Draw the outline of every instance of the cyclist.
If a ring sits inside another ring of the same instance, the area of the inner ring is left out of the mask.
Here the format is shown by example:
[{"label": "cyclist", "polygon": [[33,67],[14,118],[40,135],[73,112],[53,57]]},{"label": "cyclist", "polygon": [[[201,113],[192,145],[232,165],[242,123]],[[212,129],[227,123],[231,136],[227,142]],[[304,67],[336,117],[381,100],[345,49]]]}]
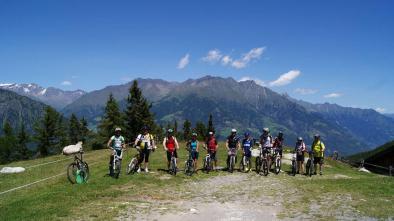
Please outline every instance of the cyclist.
[{"label": "cyclist", "polygon": [[210,156],[210,157],[214,162],[214,170],[217,170],[217,162],[218,162],[216,154],[218,148],[218,144],[214,134],[211,130],[209,133],[209,135],[205,143],[204,147],[207,151]]},{"label": "cyclist", "polygon": [[199,154],[199,143],[197,139],[197,133],[192,133],[192,139],[187,142],[186,147],[187,150],[190,151],[191,156],[193,161],[194,171],[197,171],[198,162]]},{"label": "cyclist", "polygon": [[111,176],[115,175],[113,173],[113,164],[112,166],[114,159],[114,151],[116,151],[116,154],[120,155],[122,150],[125,149],[125,140],[123,136],[121,136],[121,128],[116,128],[115,131],[115,135],[110,138],[107,144],[107,147],[112,150],[109,163],[109,175]]},{"label": "cyclist", "polygon": [[244,139],[242,141],[242,146],[243,156],[246,156],[247,159],[246,160],[250,161],[250,167],[250,168],[245,168],[246,171],[251,169],[251,161],[250,160],[252,155],[252,150],[254,143],[253,138],[251,137],[249,132],[246,132],[244,135]]},{"label": "cyclist", "polygon": [[279,150],[279,154],[282,159],[283,145],[284,141],[283,132],[279,132],[277,137],[274,139],[273,146],[274,149],[278,149]]},{"label": "cyclist", "polygon": [[168,169],[170,168],[170,164],[172,155],[174,154],[174,156],[177,162],[178,154],[177,156],[177,151],[179,148],[179,146],[176,137],[174,136],[173,129],[168,129],[167,134],[168,135],[164,138],[163,143],[164,150],[166,151],[167,159],[167,163]]},{"label": "cyclist", "polygon": [[227,161],[226,159],[227,164],[227,168],[229,168],[230,159],[231,153],[235,151],[235,156],[237,160],[237,158],[236,151],[239,149],[240,145],[239,138],[235,135],[237,135],[237,130],[232,128],[231,133],[227,138],[226,143],[226,147],[228,152]]},{"label": "cyclist", "polygon": [[297,174],[300,174],[300,170],[301,170],[301,174],[304,174],[304,164],[305,158],[306,146],[304,142],[302,137],[298,137],[295,147],[296,156],[297,166]]},{"label": "cyclist", "polygon": [[314,140],[311,148],[314,153],[314,173],[316,176],[317,172],[317,164],[319,164],[320,175],[324,174],[323,173],[324,157],[325,146],[323,142],[321,141],[319,133],[314,135]]},{"label": "cyclist", "polygon": [[[141,130],[143,132],[142,133],[138,135],[135,141],[135,145],[140,151],[140,155],[139,166],[144,160],[144,164],[145,172],[148,173],[149,171],[148,167],[149,163],[149,159],[150,151],[156,149],[156,147],[155,142],[153,137],[154,136],[149,133],[149,127],[147,126],[143,126]],[[140,166],[137,172],[140,173],[141,171]]]},{"label": "cyclist", "polygon": [[269,128],[263,128],[263,133],[260,137],[260,142],[262,150],[262,152],[267,154],[267,157],[268,165],[271,165],[271,158],[270,154],[272,146],[272,135],[271,137]]}]

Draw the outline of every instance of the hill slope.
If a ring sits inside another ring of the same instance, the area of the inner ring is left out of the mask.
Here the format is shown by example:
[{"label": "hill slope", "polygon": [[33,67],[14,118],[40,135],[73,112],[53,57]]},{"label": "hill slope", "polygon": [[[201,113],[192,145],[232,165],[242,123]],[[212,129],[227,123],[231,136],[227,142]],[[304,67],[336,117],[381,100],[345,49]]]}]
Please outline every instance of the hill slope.
[{"label": "hill slope", "polygon": [[0,134],[3,133],[2,129],[5,121],[9,121],[13,128],[19,128],[22,121],[25,125],[27,131],[32,132],[34,124],[42,115],[46,105],[40,102],[36,101],[24,96],[19,95],[16,93],[6,90],[0,89]]},{"label": "hill slope", "polygon": [[52,87],[44,88],[36,84],[0,84],[0,88],[3,89],[15,92],[21,95],[26,96],[35,100],[40,101],[55,108],[59,110],[63,108],[67,105],[72,103],[87,92],[81,90],[71,91],[64,91],[60,89]]}]

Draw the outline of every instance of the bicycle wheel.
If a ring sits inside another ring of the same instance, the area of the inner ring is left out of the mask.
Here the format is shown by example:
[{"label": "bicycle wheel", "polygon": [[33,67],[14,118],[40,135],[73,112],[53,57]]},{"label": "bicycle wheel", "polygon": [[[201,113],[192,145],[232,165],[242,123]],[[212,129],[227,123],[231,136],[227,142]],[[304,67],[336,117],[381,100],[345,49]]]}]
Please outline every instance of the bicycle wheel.
[{"label": "bicycle wheel", "polygon": [[74,162],[70,164],[69,165],[67,169],[67,177],[70,183],[75,184],[76,182],[77,175],[78,169],[78,167],[76,163]]},{"label": "bicycle wheel", "polygon": [[80,167],[81,171],[81,176],[83,177],[83,181],[85,184],[88,180],[90,175],[89,171],[89,167],[87,163],[86,162],[82,162],[81,169]]},{"label": "bicycle wheel", "polygon": [[263,170],[263,175],[266,176],[267,176],[269,172],[268,169],[268,164],[267,160],[263,160],[263,166],[262,164]]},{"label": "bicycle wheel", "polygon": [[134,174],[136,170],[136,168],[138,161],[136,158],[133,158],[127,167],[126,172],[126,174]]},{"label": "bicycle wheel", "polygon": [[311,161],[309,158],[306,165],[306,174],[307,176],[311,176],[312,174],[312,170],[311,172],[312,168]]},{"label": "bicycle wheel", "polygon": [[296,161],[293,160],[292,163],[292,169],[291,173],[294,177],[296,175],[297,165],[296,166]]},{"label": "bicycle wheel", "polygon": [[119,160],[118,159],[115,163],[114,178],[117,178],[115,179],[119,178],[119,176],[121,168],[121,161]]}]

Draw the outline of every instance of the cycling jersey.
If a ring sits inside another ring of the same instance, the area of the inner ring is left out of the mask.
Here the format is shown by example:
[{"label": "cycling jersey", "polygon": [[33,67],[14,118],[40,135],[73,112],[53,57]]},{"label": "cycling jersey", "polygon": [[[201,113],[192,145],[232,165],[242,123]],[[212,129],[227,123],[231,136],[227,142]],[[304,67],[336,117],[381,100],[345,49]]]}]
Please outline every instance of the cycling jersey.
[{"label": "cycling jersey", "polygon": [[137,136],[137,140],[138,142],[137,146],[138,146],[142,149],[144,149],[146,147],[151,148],[153,139],[153,136],[149,134],[147,134],[145,135],[141,134]]},{"label": "cycling jersey", "polygon": [[172,136],[168,137],[166,137],[165,145],[169,153],[170,152],[174,152],[175,150],[176,145],[176,141],[174,137]]},{"label": "cycling jersey", "polygon": [[198,142],[196,139],[195,141],[191,140],[188,142],[188,146],[189,146],[191,151],[197,151],[197,146]]},{"label": "cycling jersey", "polygon": [[313,156],[322,158],[324,157],[324,153],[325,147],[324,143],[319,140],[319,141],[313,143],[312,145],[312,149],[315,154],[315,155]]},{"label": "cycling jersey", "polygon": [[295,151],[297,154],[298,155],[303,155],[306,149],[306,146],[304,142],[297,142],[295,147]]},{"label": "cycling jersey", "polygon": [[217,142],[215,138],[213,136],[212,138],[208,138],[207,142],[206,143],[209,151],[214,152],[216,151]]},{"label": "cycling jersey", "polygon": [[245,154],[247,154],[251,153],[251,150],[253,146],[253,140],[251,139],[243,139],[242,144],[243,152],[244,150]]},{"label": "cycling jersey", "polygon": [[125,143],[124,137],[122,136],[113,136],[109,139],[111,140],[111,145],[110,143],[111,148],[118,150],[122,148]]},{"label": "cycling jersey", "polygon": [[230,136],[227,137],[228,147],[231,149],[236,148],[238,143],[239,143],[239,138],[235,136],[230,135]]},{"label": "cycling jersey", "polygon": [[269,136],[261,136],[261,144],[263,148],[271,148],[272,146],[272,138],[269,134]]},{"label": "cycling jersey", "polygon": [[282,148],[284,139],[283,138],[281,139],[277,137],[278,138],[275,138],[273,145],[274,148],[280,148],[281,149]]}]

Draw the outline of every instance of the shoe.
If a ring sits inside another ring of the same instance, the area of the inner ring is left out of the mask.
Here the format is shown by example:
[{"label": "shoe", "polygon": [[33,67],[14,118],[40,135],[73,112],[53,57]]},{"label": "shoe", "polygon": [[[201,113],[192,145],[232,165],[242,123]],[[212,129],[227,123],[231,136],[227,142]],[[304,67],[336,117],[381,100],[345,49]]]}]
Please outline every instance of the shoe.
[{"label": "shoe", "polygon": [[314,171],[313,175],[317,175],[316,171],[315,173]]},{"label": "shoe", "polygon": [[318,174],[323,175],[323,173],[321,172]]},{"label": "shoe", "polygon": [[148,168],[145,168],[145,172],[148,173],[149,173],[149,172]]},{"label": "shoe", "polygon": [[138,167],[137,173],[140,173],[141,171],[140,167],[139,169]]}]

